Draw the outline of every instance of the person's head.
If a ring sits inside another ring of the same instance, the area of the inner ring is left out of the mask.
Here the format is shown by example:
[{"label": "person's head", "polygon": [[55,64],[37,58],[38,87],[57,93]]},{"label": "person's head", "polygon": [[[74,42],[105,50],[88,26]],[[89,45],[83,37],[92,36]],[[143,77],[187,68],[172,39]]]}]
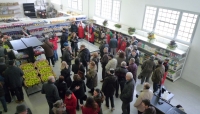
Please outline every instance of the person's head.
[{"label": "person's head", "polygon": [[136,50],[132,50],[131,53],[133,56],[136,56]]},{"label": "person's head", "polygon": [[93,55],[94,58],[97,58],[98,56],[98,52],[94,52]]},{"label": "person's head", "polygon": [[74,26],[75,22],[75,21],[73,21],[72,23]]},{"label": "person's head", "polygon": [[166,58],[164,62],[167,63],[169,62],[169,58]]},{"label": "person's head", "polygon": [[109,60],[113,59],[113,55],[111,54],[109,54],[108,57]]},{"label": "person's head", "polygon": [[64,80],[64,76],[59,76],[59,82],[63,82]]},{"label": "person's head", "polygon": [[66,50],[71,51],[71,46],[66,46],[66,48],[65,46]]},{"label": "person's head", "polygon": [[114,33],[113,38],[116,38],[116,35]]},{"label": "person's head", "polygon": [[163,63],[163,61],[159,59],[158,61],[158,65],[162,65]]},{"label": "person's head", "polygon": [[136,59],[132,58],[129,60],[129,64],[135,63],[135,60]]},{"label": "person's head", "polygon": [[91,22],[89,26],[92,27],[93,27],[93,24]]},{"label": "person's head", "polygon": [[5,58],[4,57],[0,57],[0,63],[5,63]]},{"label": "person's head", "polygon": [[2,34],[4,39],[7,39],[8,37],[7,33],[4,33]]},{"label": "person's head", "polygon": [[89,68],[91,69],[95,69],[96,64],[94,63],[96,62],[92,61],[89,63]]},{"label": "person's head", "polygon": [[67,90],[65,93],[65,94],[67,98],[67,99],[71,99],[72,93],[72,91],[71,90]]},{"label": "person's head", "polygon": [[108,47],[105,47],[103,51],[104,53],[108,53]]},{"label": "person's head", "polygon": [[85,105],[85,107],[92,108],[93,110],[97,110],[97,106],[95,100],[94,101],[93,97],[87,97]]},{"label": "person's head", "polygon": [[121,34],[120,33],[116,34],[119,36],[117,37],[121,37]]},{"label": "person's head", "polygon": [[66,28],[64,28],[63,27],[62,32],[66,32]]},{"label": "person's head", "polygon": [[147,81],[144,85],[144,89],[150,89],[150,85]]},{"label": "person's head", "polygon": [[44,42],[49,42],[50,35],[49,38],[45,38]]},{"label": "person's head", "polygon": [[8,64],[11,66],[14,66],[15,65],[15,61],[13,60],[9,60]]},{"label": "person's head", "polygon": [[151,104],[150,105],[150,100],[149,99],[146,99],[142,100],[142,106],[145,107],[146,110]]},{"label": "person's head", "polygon": [[28,114],[26,105],[22,104],[19,104],[16,108],[16,114]]},{"label": "person's head", "polygon": [[66,69],[64,68],[68,68],[68,64],[64,61],[62,61],[61,66],[61,70]]},{"label": "person's head", "polygon": [[130,46],[130,42],[128,41],[127,40],[126,47],[129,47]]},{"label": "person's head", "polygon": [[80,65],[80,59],[78,58],[75,59],[75,64],[78,65]]},{"label": "person's head", "polygon": [[80,47],[80,50],[82,50],[86,48],[86,46],[82,44]]},{"label": "person's head", "polygon": [[136,50],[138,50],[137,45],[133,45],[133,49]]},{"label": "person's head", "polygon": [[70,45],[66,42],[64,42],[63,45],[66,49],[67,47],[68,46]]},{"label": "person's head", "polygon": [[74,74],[73,79],[75,81],[80,81],[81,79],[81,78],[78,74]]},{"label": "person's head", "polygon": [[125,58],[125,54],[122,50],[119,54],[119,58]]},{"label": "person's head", "polygon": [[126,62],[124,61],[121,62],[121,67],[126,67]]},{"label": "person's head", "polygon": [[74,31],[72,34],[73,39],[74,38],[76,37],[76,33]]},{"label": "person's head", "polygon": [[53,107],[57,108],[61,108],[63,105],[63,101],[61,100],[57,100],[53,105]]},{"label": "person's head", "polygon": [[26,30],[26,27],[23,27],[23,30]]},{"label": "person's head", "polygon": [[136,38],[134,35],[132,38],[133,41],[137,39]]},{"label": "person's head", "polygon": [[107,41],[105,40],[103,40],[103,44],[107,44]]},{"label": "person's head", "polygon": [[155,55],[153,55],[150,57],[150,61],[151,59],[152,61],[155,59]]},{"label": "person's head", "polygon": [[55,81],[55,77],[53,76],[49,76],[48,79],[49,84],[50,83],[54,83]]},{"label": "person's head", "polygon": [[113,68],[109,68],[111,69],[109,70],[110,74],[114,75],[115,71]]},{"label": "person's head", "polygon": [[127,72],[126,75],[126,80],[129,81],[129,80],[133,79],[133,74],[131,72]]},{"label": "person's head", "polygon": [[93,93],[93,96],[98,96],[99,95],[101,90],[97,88],[96,88]]}]

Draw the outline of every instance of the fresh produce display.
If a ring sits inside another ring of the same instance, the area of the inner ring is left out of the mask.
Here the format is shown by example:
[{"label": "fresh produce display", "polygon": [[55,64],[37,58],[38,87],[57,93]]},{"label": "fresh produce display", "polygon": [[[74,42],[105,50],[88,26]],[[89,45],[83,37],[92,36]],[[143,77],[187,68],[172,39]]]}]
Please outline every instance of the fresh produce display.
[{"label": "fresh produce display", "polygon": [[24,70],[23,73],[24,71],[24,76],[23,76],[25,80],[31,78],[38,77],[38,72],[35,70]]},{"label": "fresh produce display", "polygon": [[40,74],[44,74],[50,72],[52,72],[52,68],[49,66],[45,66],[47,67],[42,67],[38,69],[39,73]]},{"label": "fresh produce display", "polygon": [[30,77],[32,78],[25,79],[24,83],[26,87],[27,86],[28,87],[33,86],[40,83],[41,82],[39,77]]},{"label": "fresh produce display", "polygon": [[54,76],[54,73],[52,72],[46,72],[48,73],[41,74],[41,79],[44,83],[45,82],[47,81],[49,76]]},{"label": "fresh produce display", "polygon": [[26,70],[34,70],[35,68],[33,64],[31,63],[27,63],[20,66],[20,67],[23,71]]},{"label": "fresh produce display", "polygon": [[35,66],[39,69],[41,67],[48,66],[49,65],[47,60],[43,60],[35,62]]}]

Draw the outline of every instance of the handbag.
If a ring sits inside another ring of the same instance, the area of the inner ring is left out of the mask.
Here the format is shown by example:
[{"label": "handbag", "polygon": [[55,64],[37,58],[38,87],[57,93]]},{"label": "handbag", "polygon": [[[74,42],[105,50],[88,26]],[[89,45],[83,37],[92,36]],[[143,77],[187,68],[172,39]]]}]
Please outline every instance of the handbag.
[{"label": "handbag", "polygon": [[81,77],[82,80],[85,80],[84,71],[83,73],[80,69],[81,65],[79,65],[79,69],[77,74]]}]

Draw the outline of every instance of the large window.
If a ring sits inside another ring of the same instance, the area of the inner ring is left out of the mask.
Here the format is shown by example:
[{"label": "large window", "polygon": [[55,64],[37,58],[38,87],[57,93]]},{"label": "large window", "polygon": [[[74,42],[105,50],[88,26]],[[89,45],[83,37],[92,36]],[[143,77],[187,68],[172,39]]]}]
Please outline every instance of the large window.
[{"label": "large window", "polygon": [[83,0],[68,0],[67,4],[68,2],[68,7],[78,10],[81,10],[82,12],[82,8],[83,2],[82,4]]},{"label": "large window", "polygon": [[119,21],[120,14],[120,10],[121,2],[120,0],[96,0],[95,13],[95,15],[108,19],[115,21]]},{"label": "large window", "polygon": [[147,6],[146,8],[144,20],[143,25],[143,29],[147,31],[153,31],[158,34],[165,37],[176,40],[186,43],[190,43],[193,35],[197,20],[198,16],[198,15],[194,13],[189,13],[184,11],[168,9],[166,8],[155,7],[151,6]]},{"label": "large window", "polygon": [[56,4],[61,5],[61,0],[51,0],[51,4],[52,3]]}]

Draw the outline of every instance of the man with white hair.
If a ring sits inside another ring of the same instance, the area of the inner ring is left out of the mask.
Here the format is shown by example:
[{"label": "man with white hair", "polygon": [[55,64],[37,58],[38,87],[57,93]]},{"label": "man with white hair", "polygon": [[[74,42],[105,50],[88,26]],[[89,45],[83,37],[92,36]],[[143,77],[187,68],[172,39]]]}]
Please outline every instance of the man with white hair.
[{"label": "man with white hair", "polygon": [[58,90],[56,86],[54,84],[55,80],[54,76],[50,76],[48,79],[48,82],[47,83],[43,84],[41,92],[43,94],[45,94],[47,101],[47,102],[49,106],[49,114],[50,114],[54,113],[52,112],[53,104],[54,103],[58,100],[60,100]]},{"label": "man with white hair", "polygon": [[133,99],[135,84],[135,80],[134,82],[133,76],[131,72],[127,72],[126,75],[126,82],[123,89],[122,94],[121,92],[120,98],[122,101],[122,110],[123,114],[130,114],[130,101],[131,103]]},{"label": "man with white hair", "polygon": [[116,68],[115,73],[115,74],[118,78],[118,83],[119,83],[117,87],[116,86],[116,91],[115,95],[118,99],[118,97],[119,93],[118,95],[119,85],[120,87],[121,93],[124,87],[124,85],[126,81],[126,74],[128,71],[126,68],[126,62],[124,61],[121,62],[121,67]]}]

